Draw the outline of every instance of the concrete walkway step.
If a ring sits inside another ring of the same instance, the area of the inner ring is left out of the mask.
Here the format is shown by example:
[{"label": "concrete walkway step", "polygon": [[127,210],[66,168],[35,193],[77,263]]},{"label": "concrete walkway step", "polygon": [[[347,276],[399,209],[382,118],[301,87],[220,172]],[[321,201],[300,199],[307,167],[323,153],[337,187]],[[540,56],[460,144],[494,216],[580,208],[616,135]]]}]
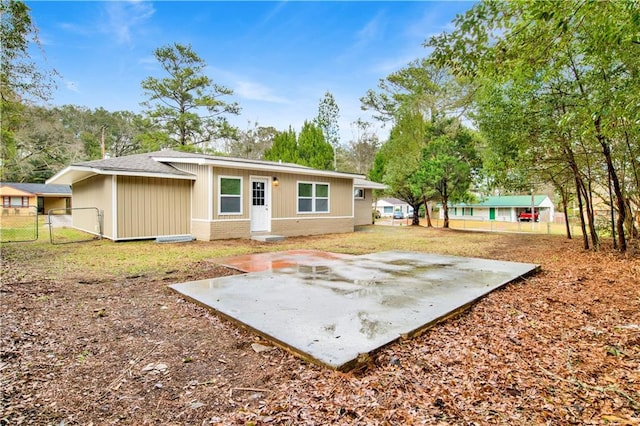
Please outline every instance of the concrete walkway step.
[{"label": "concrete walkway step", "polygon": [[255,235],[251,236],[251,239],[254,240],[264,242],[275,242],[284,240],[285,238],[284,236],[278,235],[266,234],[268,235]]},{"label": "concrete walkway step", "polygon": [[190,242],[196,239],[191,235],[175,235],[173,236],[160,236],[156,238],[155,242],[158,243],[171,243]]}]

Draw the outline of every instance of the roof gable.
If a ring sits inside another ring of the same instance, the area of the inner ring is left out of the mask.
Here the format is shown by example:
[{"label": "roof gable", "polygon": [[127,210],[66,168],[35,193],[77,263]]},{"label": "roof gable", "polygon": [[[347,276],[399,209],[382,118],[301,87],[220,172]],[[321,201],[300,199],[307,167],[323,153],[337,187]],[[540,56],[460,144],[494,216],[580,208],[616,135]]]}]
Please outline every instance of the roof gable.
[{"label": "roof gable", "polygon": [[396,198],[389,197],[387,198],[383,198],[379,199],[379,201],[387,204],[396,205],[409,205],[407,202]]}]

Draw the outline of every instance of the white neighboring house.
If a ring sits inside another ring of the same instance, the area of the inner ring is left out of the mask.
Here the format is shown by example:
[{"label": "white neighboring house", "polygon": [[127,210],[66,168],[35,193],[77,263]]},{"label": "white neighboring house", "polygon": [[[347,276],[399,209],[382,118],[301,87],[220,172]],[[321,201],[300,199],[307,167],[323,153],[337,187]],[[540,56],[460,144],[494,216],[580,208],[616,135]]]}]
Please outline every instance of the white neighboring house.
[{"label": "white neighboring house", "polygon": [[380,198],[373,206],[374,210],[380,213],[380,217],[392,217],[395,211],[401,211],[405,217],[413,215],[413,208],[408,204],[406,202],[396,198]]},{"label": "white neighboring house", "polygon": [[[509,222],[518,222],[518,216],[521,212],[530,211],[532,204],[532,197],[529,195],[521,196],[490,196],[482,199],[475,203],[458,203],[449,205],[449,219],[490,220]],[[553,222],[555,213],[554,204],[548,196],[544,195],[534,195],[533,202],[536,212],[539,212],[539,222]],[[444,219],[444,210],[440,207],[440,219]]]}]

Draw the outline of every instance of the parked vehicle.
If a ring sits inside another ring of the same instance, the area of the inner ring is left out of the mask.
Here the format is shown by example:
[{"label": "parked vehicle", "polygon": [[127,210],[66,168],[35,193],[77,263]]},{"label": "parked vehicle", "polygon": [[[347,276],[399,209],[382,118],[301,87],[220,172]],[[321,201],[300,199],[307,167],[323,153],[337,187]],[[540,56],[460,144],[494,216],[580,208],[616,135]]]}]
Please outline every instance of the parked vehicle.
[{"label": "parked vehicle", "polygon": [[[532,218],[531,209],[528,209],[524,211],[519,213],[518,218],[519,221],[531,221]],[[534,210],[534,219],[537,223],[539,220],[539,212]]]},{"label": "parked vehicle", "polygon": [[404,215],[402,211],[395,211],[393,214],[393,219],[404,219]]}]

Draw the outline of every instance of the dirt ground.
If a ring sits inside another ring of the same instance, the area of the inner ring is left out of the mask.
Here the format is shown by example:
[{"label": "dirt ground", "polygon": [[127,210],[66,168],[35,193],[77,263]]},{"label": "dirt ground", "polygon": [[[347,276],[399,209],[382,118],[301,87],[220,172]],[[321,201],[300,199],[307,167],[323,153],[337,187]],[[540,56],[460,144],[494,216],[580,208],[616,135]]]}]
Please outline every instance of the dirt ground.
[{"label": "dirt ground", "polygon": [[41,267],[45,259],[18,256],[11,246],[3,246],[0,324],[0,425],[27,424],[57,425],[150,424],[200,425],[219,424],[379,424],[383,425],[414,424],[640,424],[640,259],[632,255],[624,257],[606,250],[596,253],[582,251],[580,242],[552,236],[501,235],[481,257],[528,262],[534,252],[543,272],[490,294],[462,314],[432,328],[419,337],[389,345],[375,353],[366,369],[344,374],[304,362],[282,350],[256,346],[257,336],[187,301],[167,288],[167,284],[238,273],[207,261],[197,261],[180,270],[165,270],[160,273],[99,278]]}]

